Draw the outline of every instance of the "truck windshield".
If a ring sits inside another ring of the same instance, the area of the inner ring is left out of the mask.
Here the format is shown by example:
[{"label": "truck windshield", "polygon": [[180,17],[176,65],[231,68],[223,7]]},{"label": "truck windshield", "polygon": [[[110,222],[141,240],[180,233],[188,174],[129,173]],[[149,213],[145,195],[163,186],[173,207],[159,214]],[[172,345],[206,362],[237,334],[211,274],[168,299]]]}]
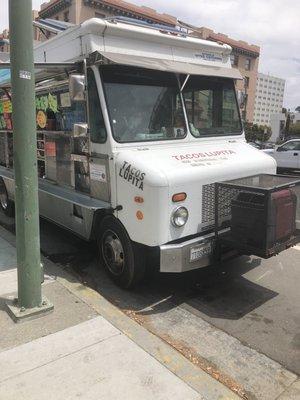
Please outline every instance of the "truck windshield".
[{"label": "truck windshield", "polygon": [[[183,91],[183,94],[186,107],[189,125],[191,133],[196,137],[241,134],[242,130],[233,81],[227,79],[202,77],[196,76],[191,76]],[[183,75],[180,80],[184,82],[185,77]]]},{"label": "truck windshield", "polygon": [[101,66],[100,71],[104,84],[104,89],[114,137],[119,142],[131,142],[150,141],[180,139],[186,137],[186,127],[178,83],[175,74],[129,67],[111,66]]}]

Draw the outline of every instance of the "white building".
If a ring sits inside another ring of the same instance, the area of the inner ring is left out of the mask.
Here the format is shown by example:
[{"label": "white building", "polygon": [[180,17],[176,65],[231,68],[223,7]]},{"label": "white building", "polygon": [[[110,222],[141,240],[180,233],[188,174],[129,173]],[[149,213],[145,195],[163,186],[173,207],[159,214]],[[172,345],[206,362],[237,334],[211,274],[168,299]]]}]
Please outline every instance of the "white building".
[{"label": "white building", "polygon": [[275,143],[280,139],[284,129],[286,122],[286,115],[283,113],[280,113],[276,114],[271,114],[270,121],[270,123],[272,134],[269,140],[270,142],[274,142]]},{"label": "white building", "polygon": [[258,73],[255,102],[254,111],[254,116],[253,123],[260,125],[264,125],[271,126],[271,114],[278,114],[282,112],[284,92],[285,86],[285,80],[283,79],[260,73]]}]

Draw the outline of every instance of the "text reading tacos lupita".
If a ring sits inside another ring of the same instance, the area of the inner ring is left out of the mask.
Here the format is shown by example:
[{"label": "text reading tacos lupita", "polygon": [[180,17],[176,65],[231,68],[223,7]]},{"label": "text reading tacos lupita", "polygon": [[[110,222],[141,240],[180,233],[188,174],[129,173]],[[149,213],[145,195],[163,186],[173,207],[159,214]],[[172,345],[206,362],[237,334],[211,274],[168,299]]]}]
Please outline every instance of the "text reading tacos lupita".
[{"label": "text reading tacos lupita", "polygon": [[144,178],[146,174],[137,169],[127,162],[125,160],[119,172],[119,176],[126,180],[136,187],[142,190],[143,190],[144,184]]}]

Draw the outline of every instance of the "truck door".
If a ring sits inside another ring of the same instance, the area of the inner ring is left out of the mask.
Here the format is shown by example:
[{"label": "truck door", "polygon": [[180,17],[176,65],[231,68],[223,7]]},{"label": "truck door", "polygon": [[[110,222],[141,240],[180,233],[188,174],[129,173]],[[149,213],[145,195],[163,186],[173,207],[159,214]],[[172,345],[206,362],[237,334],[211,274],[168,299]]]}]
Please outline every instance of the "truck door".
[{"label": "truck door", "polygon": [[[88,110],[89,132],[90,140],[90,159],[89,163],[90,183],[90,195],[95,198],[110,202],[110,184],[109,161],[107,138],[107,134],[97,87],[100,85],[100,79],[99,75],[95,76],[94,71],[90,67],[87,72],[87,82],[88,100],[87,104]],[[97,79],[99,79],[98,86],[97,83]],[[98,74],[97,69],[96,72]]]},{"label": "truck door", "polygon": [[274,156],[277,162],[277,166],[280,168],[287,168],[296,169],[300,167],[300,141],[290,141],[277,148],[274,154]]}]

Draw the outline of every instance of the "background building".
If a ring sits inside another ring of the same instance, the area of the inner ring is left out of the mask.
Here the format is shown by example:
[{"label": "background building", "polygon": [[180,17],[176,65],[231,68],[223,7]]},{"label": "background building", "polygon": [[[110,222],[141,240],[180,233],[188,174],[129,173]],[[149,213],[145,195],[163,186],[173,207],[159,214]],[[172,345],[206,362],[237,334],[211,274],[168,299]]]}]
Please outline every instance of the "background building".
[{"label": "background building", "polygon": [[47,18],[56,19],[62,21],[78,24],[88,19],[95,17],[103,18],[118,15],[137,19],[152,23],[158,23],[170,26],[175,26],[177,23],[177,19],[170,15],[157,13],[155,9],[143,6],[139,6],[120,0],[52,0],[48,2],[41,4],[41,10],[39,13],[39,17],[43,19]]},{"label": "background building", "polygon": [[284,113],[276,113],[278,114],[273,114],[270,116],[271,136],[269,140],[271,142],[277,143],[284,135],[284,133],[286,122],[286,114]]},{"label": "background building", "polygon": [[272,114],[279,114],[282,112],[284,92],[285,86],[285,80],[280,78],[260,73],[259,72],[257,80],[255,103],[254,112],[254,118],[253,122],[259,125],[264,125],[271,126],[271,118]]},{"label": "background building", "polygon": [[[7,58],[7,53],[8,55],[10,51],[9,38],[9,31],[10,30],[6,29],[1,33],[0,34],[0,59],[6,61],[9,59],[9,55]],[[34,41],[38,41],[40,32],[35,27],[33,30],[33,37]],[[38,18],[38,11],[36,10],[32,10],[32,20],[34,20]]]},{"label": "background building", "polygon": [[9,51],[9,33],[7,29],[5,29],[0,35],[0,52],[4,52],[8,53]]}]

